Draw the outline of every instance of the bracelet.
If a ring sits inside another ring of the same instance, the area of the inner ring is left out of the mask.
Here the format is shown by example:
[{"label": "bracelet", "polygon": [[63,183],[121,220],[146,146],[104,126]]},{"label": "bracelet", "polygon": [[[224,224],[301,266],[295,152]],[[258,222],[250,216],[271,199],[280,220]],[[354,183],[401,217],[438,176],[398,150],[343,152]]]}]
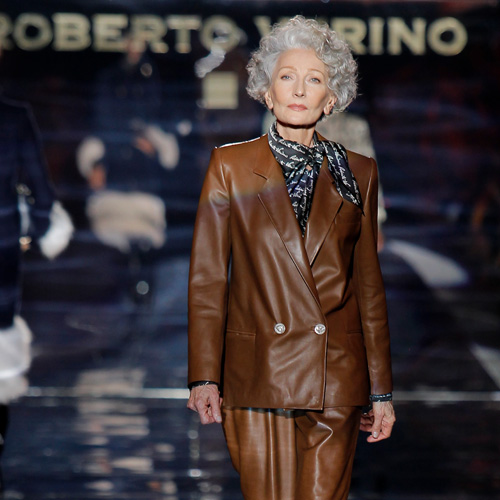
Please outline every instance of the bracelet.
[{"label": "bracelet", "polygon": [[213,381],[203,380],[205,381],[196,381],[189,384],[188,383],[188,387],[190,390],[195,387],[201,386],[212,385],[216,385],[218,388],[218,383],[217,383]]},{"label": "bracelet", "polygon": [[379,402],[392,401],[392,392],[388,393],[380,395],[371,395],[369,396],[369,400],[372,402]]}]

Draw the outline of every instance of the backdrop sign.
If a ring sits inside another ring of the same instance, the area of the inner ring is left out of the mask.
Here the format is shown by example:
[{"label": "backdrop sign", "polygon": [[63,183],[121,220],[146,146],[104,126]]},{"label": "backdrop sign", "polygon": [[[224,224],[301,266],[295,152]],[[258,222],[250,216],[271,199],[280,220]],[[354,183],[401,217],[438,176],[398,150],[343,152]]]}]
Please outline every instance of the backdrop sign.
[{"label": "backdrop sign", "polygon": [[[164,17],[154,14],[97,13],[90,15],[72,12],[57,12],[50,14],[35,12],[25,12],[13,17],[0,12],[0,44],[7,49],[19,48],[26,51],[38,51],[49,47],[56,51],[78,52],[88,49],[100,52],[126,52],[127,36],[138,42],[145,42],[153,53],[165,53],[171,50],[181,53],[191,53],[193,36],[208,51],[219,48],[229,52],[247,38],[246,26],[240,26],[235,18],[222,15],[214,15],[204,18],[200,15],[184,14],[172,14]],[[414,17],[406,18],[398,16],[371,16],[366,18],[354,17],[335,17],[323,18],[336,31],[350,43],[355,53],[361,55],[401,55],[405,49],[415,55],[425,55],[428,51],[445,56],[454,56],[460,54],[468,43],[468,33],[466,25],[458,17]],[[270,16],[256,15],[248,20],[261,36],[269,31],[272,20]],[[169,34],[174,40],[173,44],[166,41]],[[288,18],[279,17],[278,22]]]}]

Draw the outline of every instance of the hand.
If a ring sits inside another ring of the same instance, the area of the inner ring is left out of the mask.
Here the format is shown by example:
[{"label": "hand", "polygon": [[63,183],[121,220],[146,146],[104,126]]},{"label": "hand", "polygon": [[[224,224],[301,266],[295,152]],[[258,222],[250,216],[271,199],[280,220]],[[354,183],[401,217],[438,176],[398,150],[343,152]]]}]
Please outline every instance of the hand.
[{"label": "hand", "polygon": [[191,389],[190,396],[187,405],[188,408],[198,413],[199,413],[201,424],[222,423],[221,410],[222,398],[220,398],[218,389],[215,384],[210,384],[208,385],[196,386]]},{"label": "hand", "polygon": [[147,156],[152,157],[155,155],[156,150],[154,146],[151,141],[142,135],[135,135],[133,145]]},{"label": "hand", "polygon": [[396,420],[394,409],[391,401],[384,402],[373,402],[373,408],[368,413],[361,416],[360,430],[371,433],[366,440],[370,443],[374,443],[389,438],[391,434],[393,426]]}]

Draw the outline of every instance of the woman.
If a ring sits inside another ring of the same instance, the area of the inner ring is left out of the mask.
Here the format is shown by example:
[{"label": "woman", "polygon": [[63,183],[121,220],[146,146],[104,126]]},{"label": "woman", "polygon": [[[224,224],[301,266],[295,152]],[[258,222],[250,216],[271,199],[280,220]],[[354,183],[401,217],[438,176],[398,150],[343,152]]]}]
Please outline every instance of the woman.
[{"label": "woman", "polygon": [[[392,382],[385,296],[376,250],[377,234],[377,169],[374,160],[354,154],[314,133],[317,122],[325,115],[345,109],[356,93],[356,66],[348,47],[326,25],[297,16],[265,37],[249,63],[249,95],[265,103],[277,118],[268,134],[258,139],[214,149],[200,199],[194,234],[189,283],[189,385],[191,392],[188,407],[198,412],[202,423],[222,423],[233,464],[240,474],[245,500],[347,500],[358,428],[370,432],[369,443],[389,438],[395,419],[391,401]],[[374,409],[362,416],[361,407],[371,400]]]}]

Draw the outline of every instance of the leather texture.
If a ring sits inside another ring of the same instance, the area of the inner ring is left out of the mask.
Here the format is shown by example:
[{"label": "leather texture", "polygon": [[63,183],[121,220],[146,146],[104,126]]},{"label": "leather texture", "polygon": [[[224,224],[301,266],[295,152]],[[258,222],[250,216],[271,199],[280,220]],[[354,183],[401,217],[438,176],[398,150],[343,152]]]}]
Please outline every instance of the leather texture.
[{"label": "leather texture", "polygon": [[294,412],[290,411],[263,409],[233,408],[223,408],[223,430],[233,466],[240,476],[240,484],[242,493],[245,500],[294,500],[297,477],[297,459]]},{"label": "leather texture", "polygon": [[339,407],[316,411],[306,411],[300,410],[290,411],[244,408],[223,408],[223,429],[233,465],[240,475],[241,488],[245,500],[347,500],[358,433],[361,410],[357,407]]},{"label": "leather texture", "polygon": [[281,168],[274,158],[267,142],[267,135],[254,140],[214,149],[203,185],[194,231],[189,280],[189,381],[212,380],[221,384],[225,406],[319,410],[325,407],[367,405],[369,393],[380,394],[392,391],[390,348],[385,295],[377,254],[377,209],[378,175],[375,160],[348,151],[349,164],[358,182],[363,202],[363,210],[342,198],[338,193],[325,160],[318,177],[306,233],[302,236],[289,197]]}]

